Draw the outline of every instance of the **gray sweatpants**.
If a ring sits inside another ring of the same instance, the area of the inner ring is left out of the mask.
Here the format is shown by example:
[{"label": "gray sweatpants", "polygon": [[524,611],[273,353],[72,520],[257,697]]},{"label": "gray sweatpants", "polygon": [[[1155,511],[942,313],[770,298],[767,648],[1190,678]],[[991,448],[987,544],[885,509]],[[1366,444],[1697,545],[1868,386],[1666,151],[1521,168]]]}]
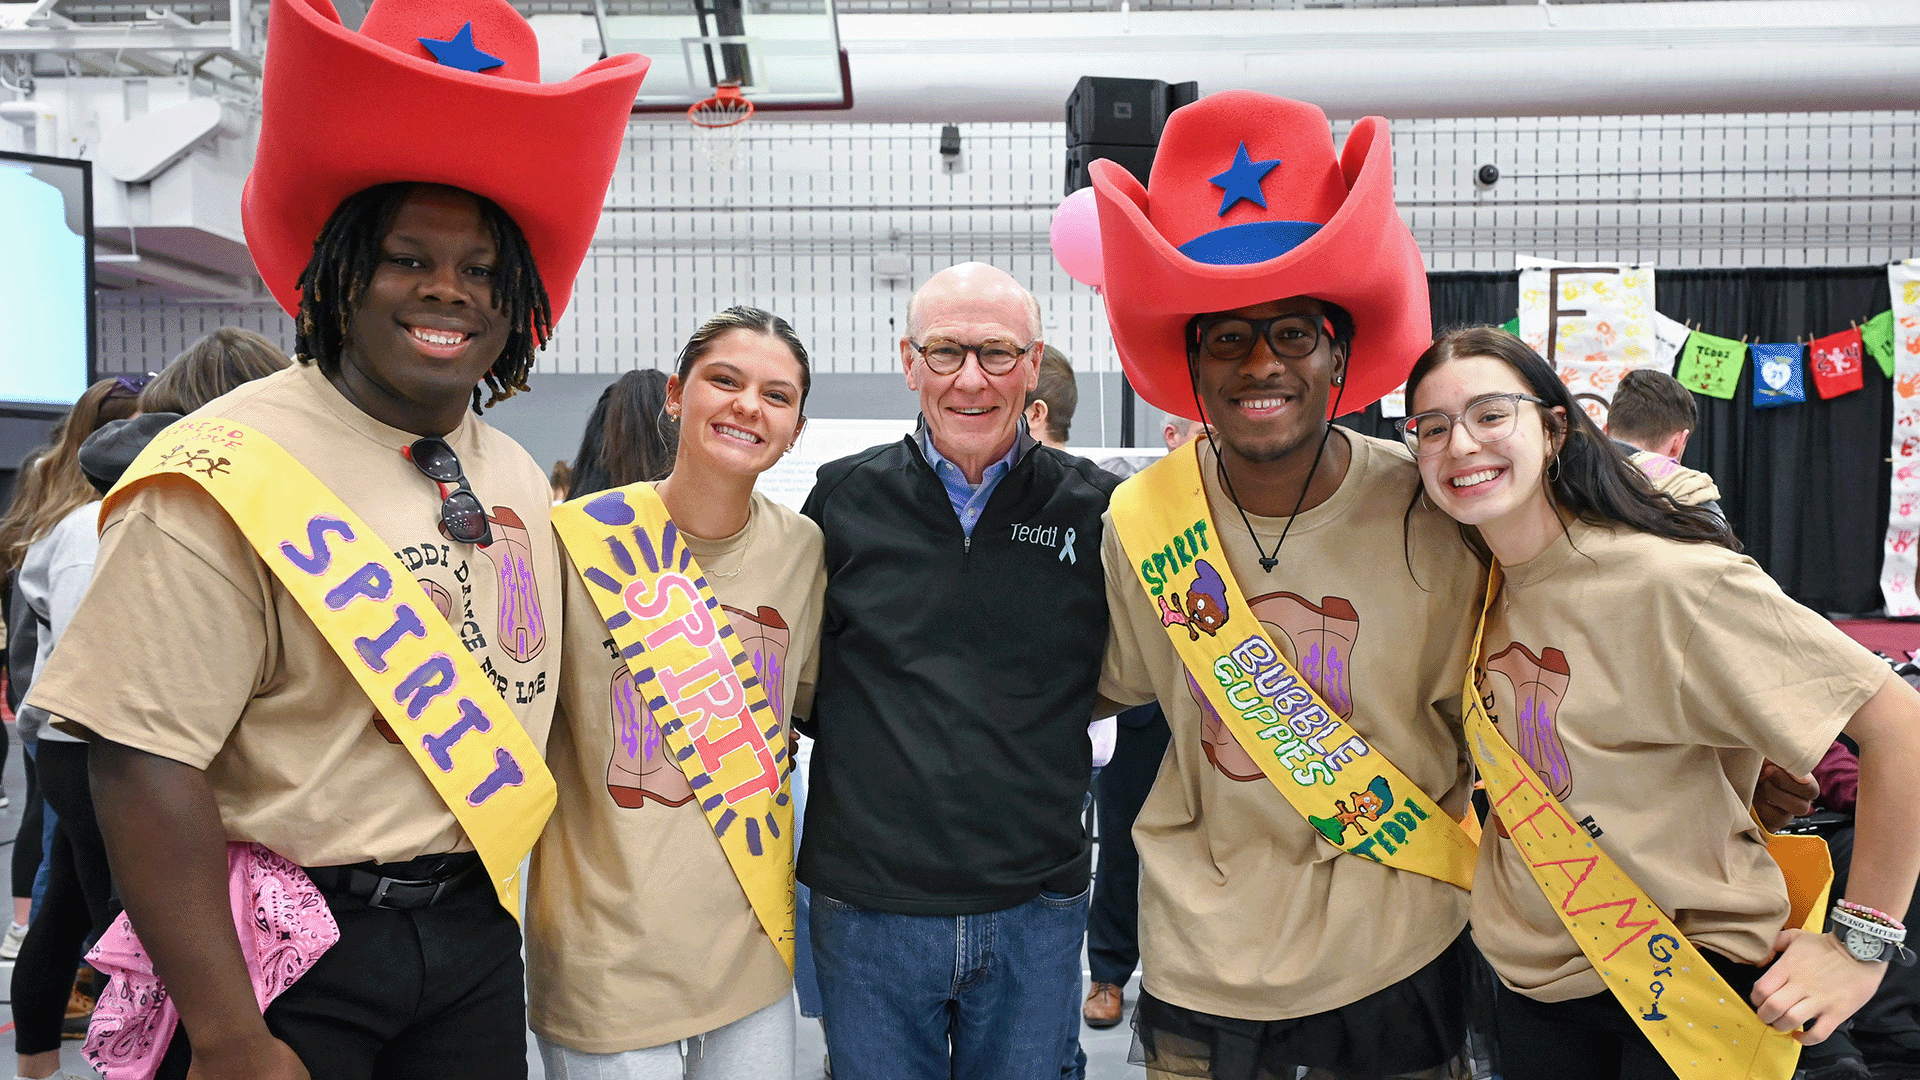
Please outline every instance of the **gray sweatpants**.
[{"label": "gray sweatpants", "polygon": [[676,1043],[611,1054],[582,1053],[538,1038],[538,1046],[549,1080],[792,1080],[795,1054],[795,1006],[790,995],[758,1011],[715,1030]]}]

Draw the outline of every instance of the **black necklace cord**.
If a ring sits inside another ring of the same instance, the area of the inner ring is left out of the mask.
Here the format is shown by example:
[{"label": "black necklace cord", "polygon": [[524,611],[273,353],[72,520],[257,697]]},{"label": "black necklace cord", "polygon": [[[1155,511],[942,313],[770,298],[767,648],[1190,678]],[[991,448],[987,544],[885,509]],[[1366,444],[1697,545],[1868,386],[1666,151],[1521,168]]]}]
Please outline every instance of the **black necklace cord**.
[{"label": "black necklace cord", "polygon": [[[1271,555],[1265,551],[1251,525],[1249,517],[1238,499],[1223,458],[1214,440],[1210,424],[1203,424],[1203,430],[1216,457],[1216,468],[1224,486],[1260,556],[1259,562],[1264,572],[1271,573],[1278,564],[1278,555],[1306,497],[1323,456],[1325,447],[1334,427],[1333,421],[1328,419],[1314,459],[1289,518]],[[1189,357],[1190,387],[1193,393],[1197,412],[1206,416],[1198,394],[1196,359]],[[1337,416],[1344,391],[1344,378],[1337,383],[1332,413]]]}]

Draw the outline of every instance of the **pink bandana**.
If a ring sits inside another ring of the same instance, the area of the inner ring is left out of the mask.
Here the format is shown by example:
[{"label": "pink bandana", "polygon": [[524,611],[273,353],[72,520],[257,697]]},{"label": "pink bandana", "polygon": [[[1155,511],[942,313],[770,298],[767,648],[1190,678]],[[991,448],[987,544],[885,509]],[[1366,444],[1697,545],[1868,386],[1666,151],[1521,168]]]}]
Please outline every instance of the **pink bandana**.
[{"label": "pink bandana", "polygon": [[[261,1010],[308,970],[339,938],[339,930],[322,895],[299,866],[252,842],[228,844],[230,901],[241,947]],[[111,979],[99,998],[84,1047],[85,1055],[107,1080],[152,1080],[165,1056],[178,1021],[178,1012],[153,970],[150,959],[123,912],[87,956],[87,961]]]}]

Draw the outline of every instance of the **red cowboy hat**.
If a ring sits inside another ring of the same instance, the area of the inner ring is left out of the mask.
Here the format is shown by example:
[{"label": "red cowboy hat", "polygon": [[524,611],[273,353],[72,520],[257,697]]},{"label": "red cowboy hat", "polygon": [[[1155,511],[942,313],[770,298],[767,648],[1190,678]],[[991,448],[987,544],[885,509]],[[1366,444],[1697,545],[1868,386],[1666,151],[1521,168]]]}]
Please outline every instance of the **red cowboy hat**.
[{"label": "red cowboy hat", "polygon": [[298,314],[300,291],[295,284],[328,217],[347,196],[385,182],[418,181],[459,187],[494,200],[517,223],[528,241],[557,319],[563,309],[596,227],[609,180],[620,155],[631,107],[651,61],[634,54],[608,57],[563,83],[542,84],[534,30],[505,0],[374,0],[358,33],[345,29],[329,0],[272,0],[258,149],[243,195],[242,217],[249,248],[264,281],[288,314]]},{"label": "red cowboy hat", "polygon": [[1187,364],[1186,325],[1194,314],[1239,308],[1294,296],[1308,296],[1341,305],[1357,324],[1340,404],[1343,411],[1361,410],[1401,384],[1432,336],[1423,258],[1393,202],[1391,154],[1386,122],[1377,116],[1359,120],[1336,159],[1327,118],[1313,105],[1249,91],[1218,92],[1171,113],[1146,188],[1114,161],[1096,161],[1089,167],[1099,213],[1105,299],[1111,330],[1128,379],[1146,401],[1168,412],[1198,420]]}]

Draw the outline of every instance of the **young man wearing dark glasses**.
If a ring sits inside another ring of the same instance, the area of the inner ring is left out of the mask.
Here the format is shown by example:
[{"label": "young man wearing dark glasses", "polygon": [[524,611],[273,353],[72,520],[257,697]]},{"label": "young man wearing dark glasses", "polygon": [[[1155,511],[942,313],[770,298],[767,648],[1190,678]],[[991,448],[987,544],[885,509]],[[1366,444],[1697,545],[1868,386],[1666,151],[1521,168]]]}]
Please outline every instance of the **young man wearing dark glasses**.
[{"label": "young man wearing dark glasses", "polygon": [[[478,418],[481,407],[527,388],[527,376],[589,244],[645,60],[616,56],[560,87],[539,85],[532,33],[505,5],[373,3],[359,33],[344,32],[326,4],[275,0],[261,143],[243,214],[251,250],[267,284],[296,319],[299,364],[212,401],[155,446],[221,422],[264,436],[339,504],[294,508],[308,525],[282,545],[257,543],[249,508],[213,487],[142,473],[108,513],[95,587],[75,617],[70,642],[35,689],[40,705],[91,740],[96,800],[125,910],[180,1021],[158,1075],[233,1078],[525,1077],[525,1007],[511,858],[506,877],[476,854],[502,843],[470,809],[549,779],[539,759],[558,686],[560,641],[547,625],[561,594],[560,557],[545,520],[551,495],[543,472],[516,443]],[[377,626],[321,631],[300,575],[320,573],[365,528],[375,558],[327,595],[326,610],[378,612]],[[243,947],[232,917],[251,897],[229,892],[229,841],[239,890],[263,874],[287,884],[254,903],[284,947],[266,972]],[[435,769],[454,775],[462,744],[508,736],[474,781],[435,786]],[[227,460],[215,452],[195,459],[207,470],[246,474],[245,445]],[[458,696],[453,724],[422,730],[420,716]],[[407,678],[385,695],[370,690],[382,671]],[[95,672],[106,659],[136,676],[101,681]],[[421,176],[463,177],[461,188],[411,182]],[[273,502],[271,477],[253,500]]]},{"label": "young man wearing dark glasses", "polygon": [[[1158,699],[1173,732],[1165,764],[1133,828],[1140,863],[1139,930],[1144,986],[1135,1021],[1148,1073],[1250,1080],[1307,1070],[1336,1079],[1461,1077],[1472,958],[1464,930],[1473,848],[1463,837],[1418,873],[1358,852],[1369,836],[1409,848],[1454,827],[1469,794],[1458,703],[1479,569],[1449,520],[1418,503],[1419,475],[1405,447],[1333,426],[1330,417],[1366,407],[1399,383],[1430,337],[1421,255],[1393,205],[1385,123],[1361,120],[1338,156],[1325,117],[1313,105],[1231,90],[1177,111],[1166,126],[1149,192],[1111,163],[1095,162],[1109,321],[1129,379],[1149,403],[1210,425],[1209,433],[1134,477],[1115,497],[1101,550],[1113,627],[1099,692],[1119,705]],[[1136,550],[1148,510],[1174,503],[1166,549]],[[1392,816],[1412,804],[1429,808],[1416,837]],[[1324,812],[1298,797],[1328,791]]]}]

